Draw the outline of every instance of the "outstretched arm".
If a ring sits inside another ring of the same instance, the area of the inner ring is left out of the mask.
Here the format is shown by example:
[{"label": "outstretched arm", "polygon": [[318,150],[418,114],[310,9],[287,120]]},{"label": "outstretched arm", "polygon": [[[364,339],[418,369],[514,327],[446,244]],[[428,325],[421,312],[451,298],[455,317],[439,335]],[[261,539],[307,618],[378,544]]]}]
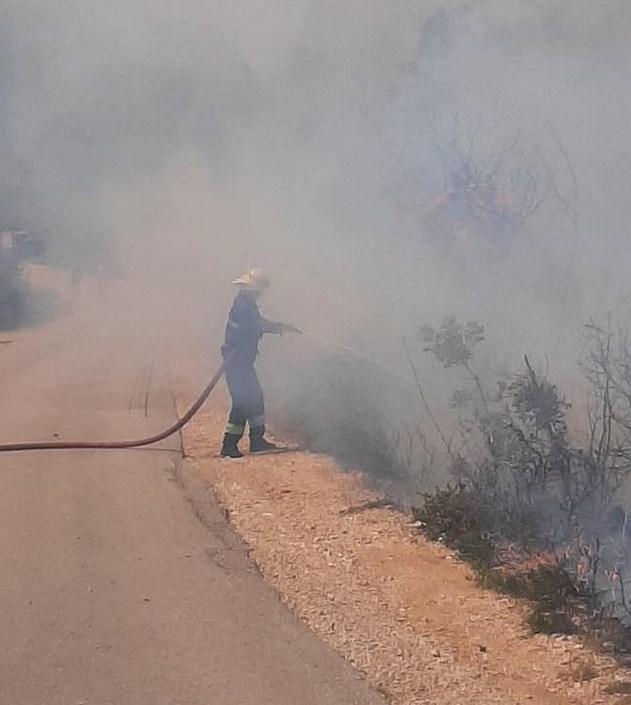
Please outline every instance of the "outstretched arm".
[{"label": "outstretched arm", "polygon": [[278,322],[271,321],[262,317],[261,316],[260,322],[262,334],[282,334],[283,330],[283,324]]},{"label": "outstretched arm", "polygon": [[281,335],[286,332],[294,332],[298,333],[302,331],[292,325],[278,322],[270,321],[261,317],[261,329],[264,334],[276,334]]}]

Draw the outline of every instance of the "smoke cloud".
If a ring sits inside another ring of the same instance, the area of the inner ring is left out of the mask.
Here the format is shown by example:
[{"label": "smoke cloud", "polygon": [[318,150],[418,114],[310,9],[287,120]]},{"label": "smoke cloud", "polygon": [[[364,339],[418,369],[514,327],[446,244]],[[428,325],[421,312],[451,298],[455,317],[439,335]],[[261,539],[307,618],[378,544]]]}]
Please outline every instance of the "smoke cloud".
[{"label": "smoke cloud", "polygon": [[[217,2],[5,0],[0,9],[0,217],[4,226],[30,229],[45,236],[54,260],[64,266],[93,268],[102,260],[140,281],[147,301],[168,293],[215,345],[221,333],[233,275],[254,264],[268,268],[275,283],[266,307],[270,315],[291,320],[318,335],[351,343],[389,365],[402,368],[401,336],[413,337],[421,321],[439,322],[446,312],[486,323],[495,343],[484,350],[491,366],[510,366],[525,350],[562,368],[575,360],[581,323],[610,309],[624,313],[629,304],[627,235],[631,97],[629,90],[631,7],[623,0],[425,2],[361,0],[338,3],[320,0]],[[534,179],[541,201],[510,242],[441,240],[427,223],[428,206],[453,186],[451,179],[469,160],[485,174],[500,174],[510,197]],[[280,365],[269,361],[273,389],[286,385]],[[285,355],[294,356],[315,344],[304,341],[286,349]]]}]

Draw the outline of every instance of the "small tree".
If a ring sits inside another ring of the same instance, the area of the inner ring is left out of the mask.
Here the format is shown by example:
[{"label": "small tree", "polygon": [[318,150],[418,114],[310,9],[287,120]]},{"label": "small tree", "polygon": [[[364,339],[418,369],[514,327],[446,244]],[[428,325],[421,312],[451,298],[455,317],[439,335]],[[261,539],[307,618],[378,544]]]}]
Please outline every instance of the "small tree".
[{"label": "small tree", "polygon": [[[428,325],[422,325],[420,333],[424,351],[432,353],[444,368],[459,367],[463,368],[474,382],[479,396],[479,400],[488,412],[488,403],[487,396],[483,388],[478,374],[474,372],[470,365],[470,361],[473,357],[475,348],[484,341],[484,327],[472,320],[464,326],[452,317],[448,317],[438,329]],[[462,395],[462,389],[458,393]]]}]

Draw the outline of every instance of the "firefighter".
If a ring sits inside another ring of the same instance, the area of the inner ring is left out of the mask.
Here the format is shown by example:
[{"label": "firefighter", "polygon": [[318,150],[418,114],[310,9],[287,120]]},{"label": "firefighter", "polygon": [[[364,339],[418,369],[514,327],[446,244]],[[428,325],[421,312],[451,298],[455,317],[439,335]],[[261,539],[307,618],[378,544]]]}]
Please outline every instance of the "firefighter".
[{"label": "firefighter", "polygon": [[257,453],[276,450],[276,446],[265,438],[265,419],[264,398],[255,368],[259,342],[264,334],[276,334],[281,335],[285,332],[301,332],[291,325],[269,321],[261,316],[257,303],[260,297],[269,286],[269,280],[261,269],[253,269],[232,282],[239,289],[229,314],[224,343],[221,349],[226,365],[226,379],[232,404],[221,452],[222,457],[237,458],[243,457],[238,445],[244,433],[246,425],[249,425],[250,453]]}]

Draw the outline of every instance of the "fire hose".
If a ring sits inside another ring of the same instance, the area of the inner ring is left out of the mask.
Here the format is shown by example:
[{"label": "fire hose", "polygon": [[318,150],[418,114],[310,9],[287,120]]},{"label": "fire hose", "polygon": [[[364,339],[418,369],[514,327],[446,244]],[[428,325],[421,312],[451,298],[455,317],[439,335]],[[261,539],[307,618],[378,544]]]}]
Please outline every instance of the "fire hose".
[{"label": "fire hose", "polygon": [[[162,431],[146,437],[135,439],[108,441],[50,441],[10,443],[0,444],[0,452],[41,451],[64,450],[86,450],[129,449],[143,447],[157,443],[176,433],[189,423],[206,401],[224,375],[226,365],[230,358],[229,354],[197,398],[184,415],[167,428]],[[383,369],[388,370],[389,368],[357,350],[349,346],[314,335],[309,335],[313,339],[325,344],[345,351]]]},{"label": "fire hose", "polygon": [[143,438],[114,441],[57,441],[27,442],[4,444],[0,444],[0,452],[7,452],[53,450],[96,449],[125,449],[136,448],[151,445],[167,438],[182,429],[195,415],[203,405],[224,375],[226,360],[214,374],[199,396],[182,417],[175,422],[165,430]]}]

